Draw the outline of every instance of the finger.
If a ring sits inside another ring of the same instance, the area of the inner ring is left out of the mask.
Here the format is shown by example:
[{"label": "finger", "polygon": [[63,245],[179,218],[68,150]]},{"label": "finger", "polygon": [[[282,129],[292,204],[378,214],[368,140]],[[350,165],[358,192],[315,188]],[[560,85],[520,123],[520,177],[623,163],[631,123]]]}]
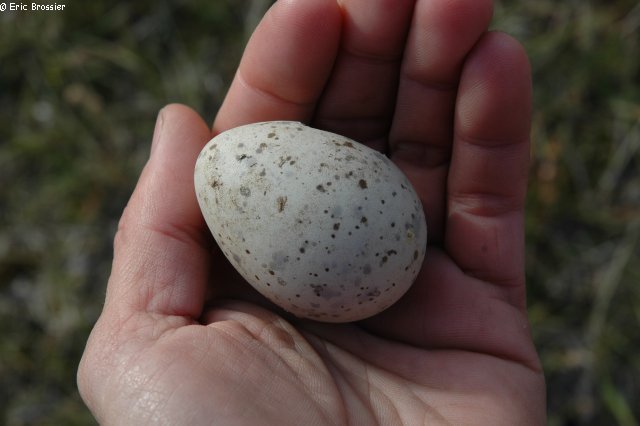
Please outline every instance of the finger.
[{"label": "finger", "polygon": [[466,61],[461,80],[456,113],[455,138],[448,184],[448,214],[446,226],[445,247],[456,263],[467,273],[483,280],[499,284],[518,306],[524,307],[524,225],[523,220],[528,171],[531,106],[531,83],[530,68],[526,54],[518,42],[503,33],[488,33],[482,39]]},{"label": "finger", "polygon": [[391,157],[407,175],[421,197],[429,225],[430,243],[442,242],[445,206],[445,191],[453,132],[453,118],[456,95],[461,69],[466,56],[488,27],[492,14],[492,2],[488,0],[422,0],[417,3],[403,61],[394,118],[390,136]]},{"label": "finger", "polygon": [[405,297],[383,313],[364,322],[371,331],[402,341],[428,348],[453,348],[488,353],[505,358],[516,359],[535,368],[537,361],[530,339],[524,304],[523,234],[522,212],[526,180],[531,92],[529,67],[525,53],[514,40],[501,33],[486,33],[467,57],[461,76],[456,114],[455,136],[449,180],[449,214],[446,226],[445,245],[447,254],[432,248],[427,252],[421,273]]},{"label": "finger", "polygon": [[106,309],[122,309],[129,313],[142,312],[198,318],[202,308],[209,264],[210,246],[205,224],[197,204],[193,182],[193,171],[198,153],[211,136],[209,128],[196,112],[182,105],[169,105],[160,112],[155,130],[151,156],[121,219],[114,243],[114,258],[111,277],[108,283]]},{"label": "finger", "polygon": [[335,0],[279,0],[267,13],[250,39],[230,89],[213,125],[214,134],[246,123],[275,120],[290,120],[309,121],[333,66],[340,36],[341,18],[340,10]]},{"label": "finger", "polygon": [[344,17],[342,40],[332,75],[317,110],[314,125],[347,136],[381,150],[385,149],[388,131],[396,96],[398,72],[415,1],[411,0],[344,0],[340,2]]}]

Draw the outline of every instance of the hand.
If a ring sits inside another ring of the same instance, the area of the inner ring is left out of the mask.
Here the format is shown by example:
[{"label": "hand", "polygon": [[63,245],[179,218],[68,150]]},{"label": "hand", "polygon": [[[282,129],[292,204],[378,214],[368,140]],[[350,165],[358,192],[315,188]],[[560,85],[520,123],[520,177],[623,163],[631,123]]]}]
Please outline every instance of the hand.
[{"label": "hand", "polygon": [[149,160],[121,220],[115,240],[115,254],[103,312],[90,337],[77,377],[81,394],[99,422],[106,424],[245,424],[249,425],[370,424],[543,424],[545,420],[544,378],[530,335],[525,308],[523,209],[528,168],[531,84],[527,57],[517,42],[502,33],[487,32],[492,6],[489,0],[280,0],[266,15],[248,45],[234,81],[213,126],[214,133],[249,122],[279,119],[297,120],[351,137],[383,151],[408,175],[423,201],[429,228],[429,247],[423,269],[411,290],[394,306],[377,316],[355,324],[334,325],[284,319],[241,283],[213,244],[196,203],[192,177],[196,155],[212,135],[207,125],[189,108],[174,105],[164,108],[159,115]]}]

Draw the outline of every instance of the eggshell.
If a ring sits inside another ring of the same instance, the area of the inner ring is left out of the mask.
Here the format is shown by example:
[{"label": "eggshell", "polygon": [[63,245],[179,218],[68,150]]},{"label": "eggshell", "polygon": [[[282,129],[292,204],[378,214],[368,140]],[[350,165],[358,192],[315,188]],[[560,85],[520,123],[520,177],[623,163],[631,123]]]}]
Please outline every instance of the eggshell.
[{"label": "eggshell", "polygon": [[421,202],[406,177],[386,156],[348,138],[293,122],[280,121],[251,124],[229,130],[213,138],[200,153],[195,169],[195,188],[202,213],[218,245],[232,264],[249,283],[271,301],[297,316],[328,322],[344,322],[360,320],[380,312],[395,302],[408,290],[420,270],[426,250],[427,229]]}]

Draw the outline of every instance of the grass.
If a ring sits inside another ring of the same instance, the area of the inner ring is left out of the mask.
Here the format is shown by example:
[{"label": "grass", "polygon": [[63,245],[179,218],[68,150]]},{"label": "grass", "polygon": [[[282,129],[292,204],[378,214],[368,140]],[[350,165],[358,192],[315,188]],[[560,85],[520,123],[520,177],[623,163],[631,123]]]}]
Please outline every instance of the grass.
[{"label": "grass", "polygon": [[535,338],[547,374],[550,424],[608,424],[637,425],[640,419],[637,397],[640,392],[640,335],[637,331],[640,317],[640,182],[640,7],[633,1],[593,2],[508,2],[498,9],[498,21],[503,28],[523,41],[530,54],[533,66],[535,93],[533,164],[527,216],[529,305]]},{"label": "grass", "polygon": [[[156,113],[167,102],[186,102],[211,119],[224,95],[247,36],[267,1],[206,0],[114,2],[99,1],[68,4],[64,13],[0,13],[0,336],[0,423],[11,425],[44,424],[82,425],[95,423],[76,392],[75,370],[89,331],[101,308],[111,260],[111,242],[118,218],[147,156]],[[535,100],[531,179],[526,226],[530,319],[547,376],[550,425],[640,424],[640,361],[640,101],[640,6],[633,0],[555,2],[550,0],[531,2],[505,0],[497,3],[493,27],[514,34],[527,48],[533,65]]]}]

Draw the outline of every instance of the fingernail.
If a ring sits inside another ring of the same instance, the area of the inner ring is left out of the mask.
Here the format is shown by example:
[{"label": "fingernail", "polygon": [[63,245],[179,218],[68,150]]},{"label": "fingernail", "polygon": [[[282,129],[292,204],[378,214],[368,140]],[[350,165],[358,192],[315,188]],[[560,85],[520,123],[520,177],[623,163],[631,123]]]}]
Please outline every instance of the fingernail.
[{"label": "fingernail", "polygon": [[155,125],[152,141],[150,153],[151,157],[153,155],[159,143],[161,136],[163,126],[164,122],[164,107],[158,113]]}]

